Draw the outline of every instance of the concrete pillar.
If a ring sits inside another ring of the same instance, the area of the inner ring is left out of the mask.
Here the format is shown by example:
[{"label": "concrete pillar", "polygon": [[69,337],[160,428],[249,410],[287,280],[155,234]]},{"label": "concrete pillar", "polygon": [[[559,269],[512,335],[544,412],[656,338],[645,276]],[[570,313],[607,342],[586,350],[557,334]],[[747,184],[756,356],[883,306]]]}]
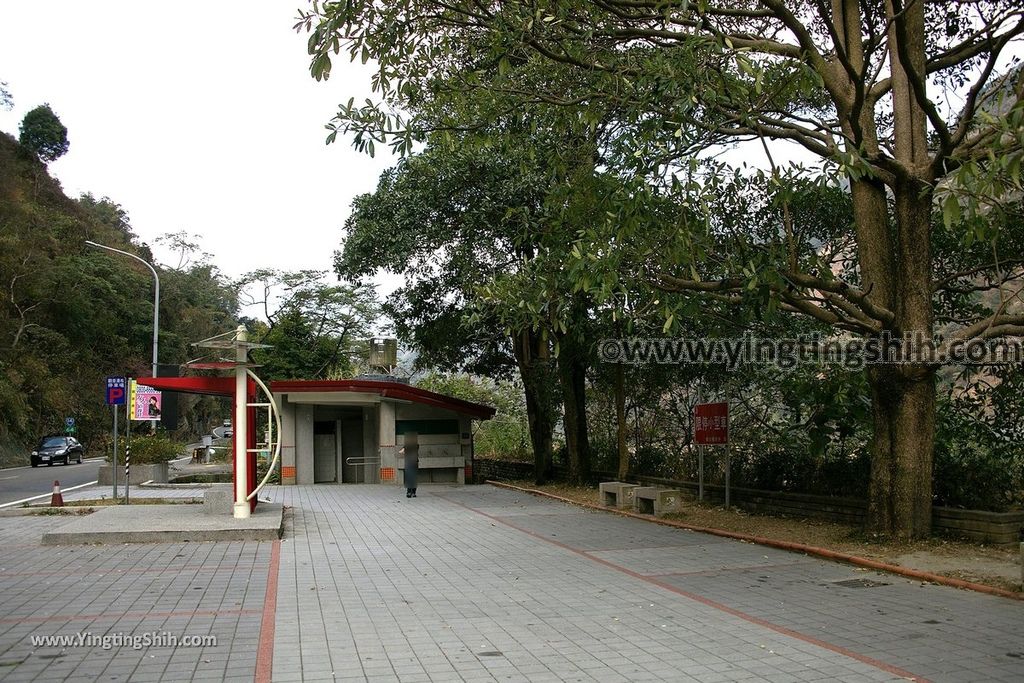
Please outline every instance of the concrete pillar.
[{"label": "concrete pillar", "polygon": [[381,402],[379,406],[378,419],[378,438],[380,457],[380,483],[394,483],[398,482],[396,448],[395,443],[396,438],[395,429],[395,404],[388,402]]},{"label": "concrete pillar", "polygon": [[284,394],[276,394],[275,398],[281,411],[282,431],[278,437],[281,444],[281,475],[282,485],[296,485],[296,467],[295,434],[296,424],[295,405],[288,403]]},{"label": "concrete pillar", "polygon": [[459,441],[461,449],[461,454],[463,458],[463,467],[458,469],[457,480],[459,484],[467,484],[466,475],[468,470],[471,477],[472,457],[472,422],[471,418],[464,416],[460,416],[459,421]]},{"label": "concrete pillar", "polygon": [[295,406],[295,442],[296,480],[297,484],[314,484],[313,438],[313,406],[308,404],[300,404]]}]

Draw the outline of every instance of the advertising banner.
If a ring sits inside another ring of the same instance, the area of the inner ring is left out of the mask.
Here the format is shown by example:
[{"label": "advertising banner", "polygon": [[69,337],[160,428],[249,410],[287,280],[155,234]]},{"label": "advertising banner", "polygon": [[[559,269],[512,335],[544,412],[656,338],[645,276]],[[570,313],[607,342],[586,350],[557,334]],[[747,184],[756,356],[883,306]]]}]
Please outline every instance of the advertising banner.
[{"label": "advertising banner", "polygon": [[130,411],[130,419],[140,421],[159,420],[162,412],[162,396],[161,392],[153,388],[137,384],[133,379],[130,383],[129,399]]}]

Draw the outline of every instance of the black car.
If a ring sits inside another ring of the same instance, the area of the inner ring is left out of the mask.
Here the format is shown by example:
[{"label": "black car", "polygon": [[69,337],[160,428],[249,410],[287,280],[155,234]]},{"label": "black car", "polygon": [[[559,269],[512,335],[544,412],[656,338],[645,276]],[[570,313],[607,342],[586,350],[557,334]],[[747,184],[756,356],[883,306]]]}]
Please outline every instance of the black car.
[{"label": "black car", "polygon": [[31,466],[36,467],[41,464],[51,465],[57,462],[61,462],[66,465],[74,460],[81,465],[84,452],[84,447],[74,437],[60,436],[48,436],[42,438],[31,454]]}]

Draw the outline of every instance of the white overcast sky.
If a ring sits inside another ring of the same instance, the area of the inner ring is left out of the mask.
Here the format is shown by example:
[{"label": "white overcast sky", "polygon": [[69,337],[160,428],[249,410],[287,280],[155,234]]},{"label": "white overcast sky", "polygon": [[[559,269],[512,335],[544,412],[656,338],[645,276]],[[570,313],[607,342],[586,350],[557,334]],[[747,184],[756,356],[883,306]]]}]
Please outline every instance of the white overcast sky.
[{"label": "white overcast sky", "polygon": [[[202,246],[226,275],[234,277],[260,267],[329,269],[354,195],[374,190],[380,172],[395,162],[385,152],[372,159],[351,149],[348,139],[326,147],[324,126],[342,101],[369,96],[369,69],[340,57],[330,81],[318,83],[309,76],[305,34],[292,31],[299,2],[220,0],[167,2],[52,0],[37,3],[0,0],[0,80],[6,81],[16,103],[13,111],[0,111],[0,130],[16,136],[24,113],[47,101],[69,130],[70,152],[49,166],[70,197],[85,192],[109,197],[126,209],[139,239],[150,244],[159,235],[183,230],[199,235]],[[169,255],[156,250],[158,260],[170,262]]]}]

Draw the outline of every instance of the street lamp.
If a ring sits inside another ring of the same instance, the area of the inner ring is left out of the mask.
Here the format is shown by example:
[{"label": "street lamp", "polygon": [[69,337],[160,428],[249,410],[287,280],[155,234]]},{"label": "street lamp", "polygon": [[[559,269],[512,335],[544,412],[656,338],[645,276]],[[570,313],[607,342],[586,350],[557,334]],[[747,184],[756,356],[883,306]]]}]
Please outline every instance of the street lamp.
[{"label": "street lamp", "polygon": [[[128,252],[111,247],[86,240],[85,244],[92,247],[106,250],[124,255],[134,259],[144,264],[151,272],[154,279],[155,287],[153,317],[152,360],[152,376],[157,377],[158,350],[159,308],[160,285],[158,275],[156,269],[148,262],[136,255]],[[153,422],[155,428],[155,419]]]}]

